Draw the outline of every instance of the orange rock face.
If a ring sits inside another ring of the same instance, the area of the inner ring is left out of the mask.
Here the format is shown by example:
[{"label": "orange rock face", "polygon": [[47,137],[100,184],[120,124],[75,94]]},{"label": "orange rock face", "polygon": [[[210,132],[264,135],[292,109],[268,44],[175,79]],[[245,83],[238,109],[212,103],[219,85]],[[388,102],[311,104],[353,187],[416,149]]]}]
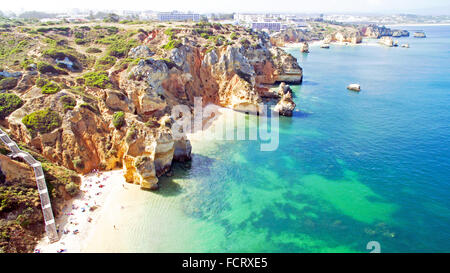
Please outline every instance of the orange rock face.
[{"label": "orange rock face", "polygon": [[[49,160],[81,173],[87,173],[94,169],[110,169],[123,167],[127,182],[140,184],[143,189],[157,189],[158,177],[169,171],[174,160],[186,161],[190,159],[191,147],[188,138],[174,139],[170,124],[176,117],[170,117],[172,107],[180,104],[193,108],[195,97],[201,97],[204,105],[211,103],[237,110],[253,112],[258,111],[262,93],[268,91],[268,86],[278,82],[299,83],[302,79],[302,70],[293,56],[280,49],[263,42],[255,46],[235,46],[227,45],[211,50],[184,43],[168,52],[168,58],[158,60],[151,57],[141,59],[136,65],[132,65],[127,69],[111,70],[110,77],[114,87],[108,89],[86,88],[84,92],[92,97],[87,98],[81,94],[63,90],[55,94],[44,95],[35,87],[25,91],[23,97],[26,101],[23,107],[13,113],[8,119],[9,132],[17,139],[27,143]],[[51,132],[31,135],[20,120],[27,114],[43,108],[49,108],[58,112],[62,121],[61,126]],[[148,44],[155,43],[160,44],[168,40],[157,31],[153,31],[146,35],[137,37]],[[68,96],[76,100],[76,105],[70,110],[65,109],[61,101],[61,96]],[[117,127],[113,126],[113,114],[118,111],[124,112],[124,123]],[[148,53],[147,48],[141,46],[132,52]],[[68,86],[72,82],[66,79]]]}]

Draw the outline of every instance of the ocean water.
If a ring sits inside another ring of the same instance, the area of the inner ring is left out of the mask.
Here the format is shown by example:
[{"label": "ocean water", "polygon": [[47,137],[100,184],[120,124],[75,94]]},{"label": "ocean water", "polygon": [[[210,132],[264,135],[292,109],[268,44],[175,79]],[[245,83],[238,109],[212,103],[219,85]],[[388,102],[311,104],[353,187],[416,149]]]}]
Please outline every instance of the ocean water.
[{"label": "ocean water", "polygon": [[[427,33],[427,39],[399,38],[399,43],[410,43],[410,48],[389,48],[376,45],[342,46],[332,45],[330,50],[312,46],[309,54],[301,54],[297,48],[286,49],[296,57],[304,70],[304,83],[299,86],[293,86],[298,112],[291,118],[281,116],[279,129],[280,143],[276,152],[261,152],[259,141],[217,141],[194,143],[192,163],[176,165],[173,177],[162,178],[160,191],[139,193],[140,202],[125,214],[116,216],[127,223],[114,238],[107,238],[111,242],[122,242],[118,250],[138,252],[368,252],[367,242],[378,241],[382,252],[450,252],[450,26],[428,27],[405,27],[410,30],[421,29]],[[362,91],[357,93],[346,90],[347,84],[361,83]]]}]

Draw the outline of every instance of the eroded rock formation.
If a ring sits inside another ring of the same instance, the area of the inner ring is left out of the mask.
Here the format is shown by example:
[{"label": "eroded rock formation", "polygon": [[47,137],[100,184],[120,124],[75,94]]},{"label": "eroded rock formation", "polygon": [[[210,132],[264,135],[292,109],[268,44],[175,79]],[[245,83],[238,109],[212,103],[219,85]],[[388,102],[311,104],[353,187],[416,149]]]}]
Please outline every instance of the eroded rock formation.
[{"label": "eroded rock formation", "polygon": [[362,42],[362,37],[361,33],[357,30],[353,30],[349,31],[338,31],[329,35],[325,37],[324,42],[325,43],[327,44],[333,42],[357,44]]},{"label": "eroded rock formation", "polygon": [[296,106],[292,98],[292,94],[291,92],[287,92],[287,93],[283,95],[279,102],[277,104],[274,109],[274,111],[279,112],[280,115],[287,116],[292,116],[293,114],[293,112]]},{"label": "eroded rock formation", "polygon": [[[30,74],[21,96],[24,101],[23,106],[8,117],[5,125],[14,138],[28,144],[48,160],[81,173],[87,173],[94,169],[107,170],[122,167],[127,182],[139,184],[144,189],[158,189],[158,177],[170,171],[173,162],[190,160],[191,154],[191,146],[189,140],[184,136],[180,138],[174,136],[170,125],[179,117],[170,116],[173,107],[180,104],[185,105],[192,109],[195,97],[201,97],[204,105],[211,103],[237,110],[258,112],[261,95],[268,86],[278,82],[297,83],[302,82],[302,70],[294,57],[283,50],[272,46],[267,35],[259,33],[258,44],[243,44],[225,45],[209,50],[198,45],[196,41],[187,38],[182,39],[182,43],[169,50],[166,58],[155,59],[151,48],[161,48],[161,43],[168,41],[164,34],[157,31],[138,34],[140,40],[145,43],[131,49],[127,55],[137,59],[136,63],[108,71],[109,85],[103,88],[94,86],[84,87],[84,91],[74,92],[81,80],[70,75],[53,77],[53,81],[61,86],[62,90],[54,94],[42,94],[41,89],[33,85],[39,75]],[[22,123],[22,118],[28,114],[43,109],[50,109],[60,116],[60,125],[48,132],[32,132]],[[287,94],[283,94],[281,113],[288,115],[292,104]],[[124,120],[119,123],[114,120],[116,112],[121,112]],[[69,106],[64,104],[68,100],[74,103]]]}]

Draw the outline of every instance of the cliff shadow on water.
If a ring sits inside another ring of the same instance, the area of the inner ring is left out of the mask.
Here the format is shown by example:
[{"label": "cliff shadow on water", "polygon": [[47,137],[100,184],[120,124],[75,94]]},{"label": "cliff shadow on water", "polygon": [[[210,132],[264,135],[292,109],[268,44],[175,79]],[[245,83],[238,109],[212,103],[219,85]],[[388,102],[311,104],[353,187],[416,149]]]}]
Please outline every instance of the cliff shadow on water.
[{"label": "cliff shadow on water", "polygon": [[159,180],[159,189],[153,192],[164,197],[177,196],[185,192],[185,189],[177,181],[189,179],[193,172],[195,173],[199,171],[205,175],[212,175],[212,171],[211,168],[216,160],[210,157],[198,154],[192,154],[192,160],[185,162],[176,162],[172,165],[172,169],[168,176],[167,174],[160,177]]}]

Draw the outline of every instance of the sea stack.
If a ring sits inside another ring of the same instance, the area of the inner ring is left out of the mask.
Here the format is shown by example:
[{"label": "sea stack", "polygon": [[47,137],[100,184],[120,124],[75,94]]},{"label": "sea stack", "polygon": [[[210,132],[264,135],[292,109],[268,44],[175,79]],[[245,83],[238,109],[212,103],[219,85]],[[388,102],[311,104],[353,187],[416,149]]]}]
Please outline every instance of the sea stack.
[{"label": "sea stack", "polygon": [[360,90],[361,89],[359,84],[351,84],[347,86],[347,89],[353,91],[359,92]]},{"label": "sea stack", "polygon": [[279,113],[280,115],[287,116],[292,116],[294,110],[296,106],[296,105],[292,99],[292,94],[291,92],[287,92],[286,94],[282,96],[282,97],[275,107],[274,106],[274,111]]},{"label": "sea stack", "polygon": [[309,53],[309,46],[307,42],[303,42],[301,46],[300,52],[301,51],[303,53]]},{"label": "sea stack", "polygon": [[394,42],[392,38],[387,36],[384,36],[380,38],[379,41],[380,44],[390,47],[393,47],[394,46]]}]

